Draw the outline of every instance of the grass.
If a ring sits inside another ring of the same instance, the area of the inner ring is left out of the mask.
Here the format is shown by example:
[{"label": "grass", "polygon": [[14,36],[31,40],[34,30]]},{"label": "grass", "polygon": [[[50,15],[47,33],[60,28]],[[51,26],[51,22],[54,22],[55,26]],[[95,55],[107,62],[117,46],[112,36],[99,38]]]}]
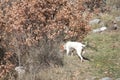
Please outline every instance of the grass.
[{"label": "grass", "polygon": [[64,56],[64,66],[62,67],[50,68],[46,70],[42,70],[42,71],[38,73],[38,77],[39,77],[43,78],[40,80],[98,80],[103,77],[110,77],[114,79],[119,78],[120,74],[120,66],[119,68],[120,62],[120,53],[119,55],[120,49],[120,37],[119,32],[115,31],[113,32],[104,32],[95,34],[91,34],[86,37],[85,40],[89,41],[91,43],[88,43],[92,46],[97,48],[97,51],[88,47],[86,51],[86,55],[85,53],[84,56],[89,58],[92,61],[85,61],[82,63],[81,64],[80,60],[77,55],[71,56]]},{"label": "grass", "polygon": [[[93,48],[87,47],[86,50],[86,54],[84,54],[84,57],[86,57],[90,59],[92,61],[87,61],[81,62],[77,55],[69,56],[64,55],[63,62],[64,60],[63,66],[50,67],[46,69],[36,71],[35,73],[33,72],[34,73],[27,72],[22,79],[23,80],[98,80],[104,77],[109,77],[113,78],[113,80],[117,79],[115,78],[120,78],[120,66],[119,68],[120,62],[120,38],[119,31],[107,31],[100,33],[95,33],[97,34],[91,33],[84,39],[84,41],[88,41],[90,46],[95,47]],[[9,80],[16,80],[11,77]],[[35,67],[39,67],[38,65]],[[2,79],[0,80],[4,80],[6,79]],[[36,69],[32,70],[35,71]]]},{"label": "grass", "polygon": [[[86,49],[86,53],[83,55],[91,60],[92,61],[84,61],[82,64],[81,62],[77,55],[72,56],[68,56],[64,55],[63,62],[64,60],[64,65],[60,67],[58,66],[54,67],[50,67],[46,69],[41,70],[39,71],[38,69],[37,73],[33,73],[27,72],[27,74],[25,74],[23,80],[98,80],[104,77],[109,77],[113,78],[113,80],[117,79],[115,78],[120,78],[120,66],[119,68],[120,62],[120,30],[115,30],[117,31],[107,31],[100,33],[95,33],[97,34],[91,33],[85,37],[84,41],[88,41],[90,46],[94,47],[93,48],[87,47]],[[94,25],[93,28],[99,27],[99,25]],[[104,21],[106,18],[104,15],[103,17]],[[8,80],[14,80],[12,78]],[[110,17],[109,21],[111,19]],[[107,19],[106,22],[108,21]],[[38,67],[40,66],[35,66]],[[5,79],[0,79],[3,80]]]},{"label": "grass", "polygon": [[95,71],[93,73],[97,76],[101,77],[108,76],[114,78],[118,78],[120,75],[120,70],[119,66],[120,62],[119,63],[120,57],[120,53],[119,55],[120,49],[120,37],[119,32],[103,32],[105,33],[98,34],[94,34],[87,36],[86,40],[87,38],[88,42],[89,40],[92,45],[93,42],[96,46],[98,50],[97,52],[93,52],[94,55],[92,55],[93,61],[91,65]]},{"label": "grass", "polygon": [[[42,79],[43,80],[84,80],[85,78],[84,73],[85,74],[86,73],[87,76],[88,75],[89,77],[89,73],[87,73],[85,72],[87,71],[88,72],[89,65],[88,67],[89,63],[88,65],[89,62],[86,62],[84,66],[83,64],[85,63],[81,63],[77,56],[64,56],[64,60],[65,58],[64,62],[64,66],[62,67],[50,68],[47,70],[45,71],[44,69],[43,71],[39,73],[39,78],[41,75]],[[84,77],[82,77],[83,75]]]}]

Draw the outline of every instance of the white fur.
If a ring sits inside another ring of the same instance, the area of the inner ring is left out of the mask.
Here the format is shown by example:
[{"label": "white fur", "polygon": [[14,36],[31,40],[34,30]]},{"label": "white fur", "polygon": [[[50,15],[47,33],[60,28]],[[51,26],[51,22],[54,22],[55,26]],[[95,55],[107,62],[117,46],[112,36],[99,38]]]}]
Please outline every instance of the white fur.
[{"label": "white fur", "polygon": [[74,48],[76,51],[78,55],[81,59],[81,63],[83,60],[82,53],[83,49],[85,46],[85,45],[79,42],[74,42],[68,41],[68,42],[63,45],[65,46],[63,46],[66,51],[67,55],[68,55],[71,48]]}]

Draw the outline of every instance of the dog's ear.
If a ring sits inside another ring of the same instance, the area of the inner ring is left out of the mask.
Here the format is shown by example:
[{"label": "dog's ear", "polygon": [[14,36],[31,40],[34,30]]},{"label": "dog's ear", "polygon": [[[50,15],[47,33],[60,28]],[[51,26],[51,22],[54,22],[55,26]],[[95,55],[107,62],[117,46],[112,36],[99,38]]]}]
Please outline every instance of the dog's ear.
[{"label": "dog's ear", "polygon": [[64,45],[62,45],[64,44],[60,45],[60,49],[64,50]]}]

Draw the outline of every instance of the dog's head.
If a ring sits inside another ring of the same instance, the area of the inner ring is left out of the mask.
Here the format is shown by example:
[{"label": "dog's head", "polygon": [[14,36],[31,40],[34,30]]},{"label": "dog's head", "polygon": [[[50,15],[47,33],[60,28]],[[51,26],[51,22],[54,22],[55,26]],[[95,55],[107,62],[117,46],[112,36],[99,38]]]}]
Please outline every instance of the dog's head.
[{"label": "dog's head", "polygon": [[60,51],[61,53],[65,53],[65,49],[64,44],[61,44],[60,47]]},{"label": "dog's head", "polygon": [[64,44],[60,45],[60,49],[63,50],[64,50],[64,45],[62,45]]}]

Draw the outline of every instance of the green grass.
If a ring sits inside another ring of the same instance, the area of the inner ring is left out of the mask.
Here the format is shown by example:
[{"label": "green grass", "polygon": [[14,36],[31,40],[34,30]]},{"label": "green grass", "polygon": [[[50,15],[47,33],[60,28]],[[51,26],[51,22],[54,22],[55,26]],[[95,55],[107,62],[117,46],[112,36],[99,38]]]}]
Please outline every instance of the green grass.
[{"label": "green grass", "polygon": [[91,65],[95,71],[93,71],[94,75],[101,77],[108,76],[114,78],[118,78],[120,75],[120,66],[119,68],[120,62],[120,38],[119,31],[117,32],[106,32],[99,34],[100,33],[96,34],[89,35],[86,37],[86,41],[87,40],[92,44],[94,43],[95,44],[97,49],[99,50],[95,52],[94,50],[92,57],[90,58],[93,58],[93,63],[92,61]]}]

